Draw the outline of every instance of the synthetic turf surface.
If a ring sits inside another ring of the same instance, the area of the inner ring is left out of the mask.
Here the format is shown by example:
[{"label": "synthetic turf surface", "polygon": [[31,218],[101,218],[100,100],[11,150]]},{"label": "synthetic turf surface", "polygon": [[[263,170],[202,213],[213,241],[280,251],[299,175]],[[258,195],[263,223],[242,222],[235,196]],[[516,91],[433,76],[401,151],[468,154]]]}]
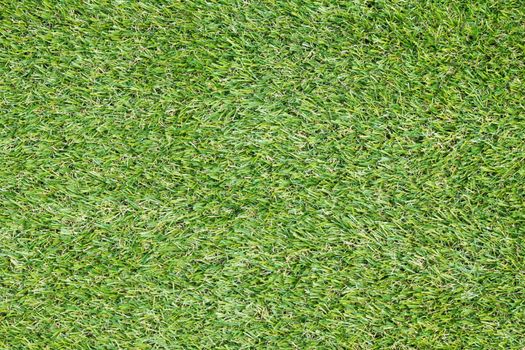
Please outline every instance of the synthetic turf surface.
[{"label": "synthetic turf surface", "polygon": [[524,1],[122,1],[0,1],[0,349],[522,349],[525,345],[525,5]]}]

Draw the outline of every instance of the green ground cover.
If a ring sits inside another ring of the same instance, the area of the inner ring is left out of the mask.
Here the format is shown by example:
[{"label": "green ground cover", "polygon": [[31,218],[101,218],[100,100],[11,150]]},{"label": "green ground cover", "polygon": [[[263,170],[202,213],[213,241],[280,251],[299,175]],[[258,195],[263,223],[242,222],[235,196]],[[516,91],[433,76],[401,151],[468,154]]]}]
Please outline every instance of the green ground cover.
[{"label": "green ground cover", "polygon": [[524,1],[234,1],[22,1],[0,0],[0,349],[521,349],[525,348],[525,7]]}]

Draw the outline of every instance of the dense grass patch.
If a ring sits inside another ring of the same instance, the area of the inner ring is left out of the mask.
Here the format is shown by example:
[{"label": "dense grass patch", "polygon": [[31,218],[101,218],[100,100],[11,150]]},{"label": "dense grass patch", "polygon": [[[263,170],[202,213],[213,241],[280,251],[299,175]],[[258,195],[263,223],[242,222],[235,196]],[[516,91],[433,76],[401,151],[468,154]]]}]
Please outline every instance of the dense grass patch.
[{"label": "dense grass patch", "polygon": [[0,1],[0,349],[8,349],[442,349],[522,349],[525,345],[525,9],[523,1],[212,1]]}]

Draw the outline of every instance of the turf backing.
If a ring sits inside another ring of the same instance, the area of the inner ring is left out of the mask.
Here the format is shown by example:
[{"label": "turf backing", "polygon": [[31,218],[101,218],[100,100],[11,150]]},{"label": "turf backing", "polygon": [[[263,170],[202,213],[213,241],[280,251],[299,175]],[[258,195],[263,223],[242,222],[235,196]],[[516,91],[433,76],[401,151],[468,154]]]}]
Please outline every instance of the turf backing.
[{"label": "turf backing", "polygon": [[525,7],[524,1],[323,1],[124,1],[0,1],[0,349],[521,349],[525,348]]}]

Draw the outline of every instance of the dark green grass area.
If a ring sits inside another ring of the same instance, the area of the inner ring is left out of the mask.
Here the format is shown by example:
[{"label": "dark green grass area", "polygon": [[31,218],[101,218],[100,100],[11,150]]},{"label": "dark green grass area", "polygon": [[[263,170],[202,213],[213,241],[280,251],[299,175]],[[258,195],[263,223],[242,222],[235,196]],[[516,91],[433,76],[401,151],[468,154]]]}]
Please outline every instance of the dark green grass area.
[{"label": "dark green grass area", "polygon": [[525,343],[525,7],[524,1],[211,1],[0,1],[0,349],[524,349]]}]

